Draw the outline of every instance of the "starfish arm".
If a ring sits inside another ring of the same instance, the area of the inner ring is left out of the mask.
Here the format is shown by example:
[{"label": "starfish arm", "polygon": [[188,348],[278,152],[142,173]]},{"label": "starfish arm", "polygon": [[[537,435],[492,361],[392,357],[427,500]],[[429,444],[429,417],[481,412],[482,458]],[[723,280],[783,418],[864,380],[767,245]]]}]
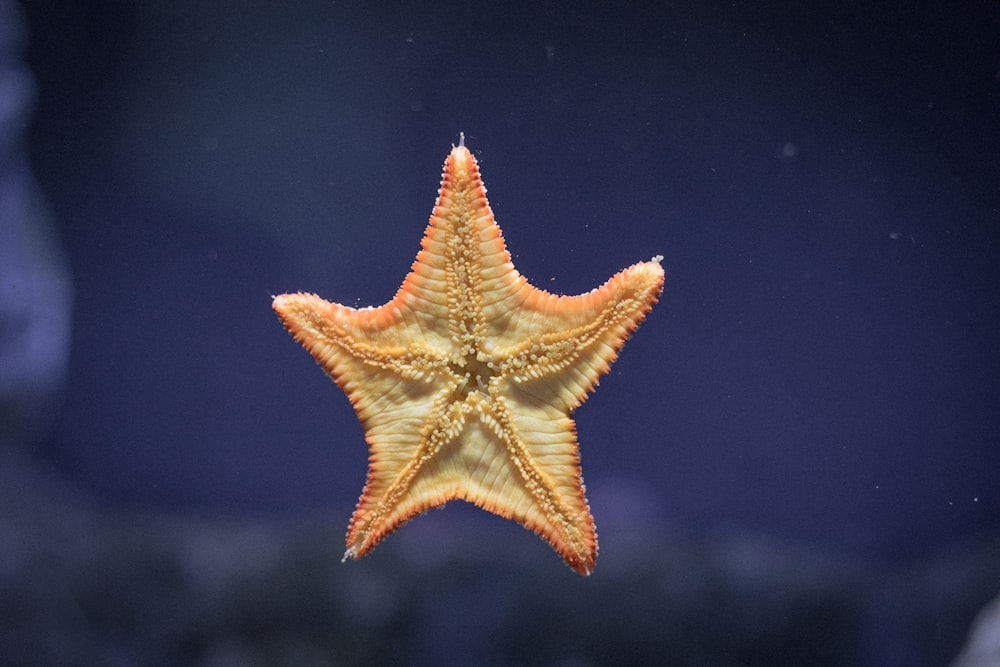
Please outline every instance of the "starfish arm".
[{"label": "starfish arm", "polygon": [[573,409],[583,402],[612,364],[624,343],[643,320],[658,298],[662,288],[664,273],[658,257],[652,261],[639,263],[618,273],[599,288],[578,296],[558,296],[528,286],[523,289],[519,305],[510,311],[518,314],[508,325],[508,332],[497,339],[519,341],[509,348],[494,348],[499,373],[517,383],[543,401],[553,401],[564,408]]},{"label": "starfish arm", "polygon": [[501,231],[490,208],[476,160],[464,145],[454,148],[446,160],[439,194],[421,244],[422,248],[396,299],[400,306],[414,312],[418,318],[446,327],[452,351],[459,356],[467,355],[494,334],[496,327],[490,323],[498,317],[502,320],[510,315],[501,311],[510,297],[527,283],[514,268]]},{"label": "starfish arm", "polygon": [[370,417],[366,430],[370,453],[368,479],[348,528],[346,557],[359,558],[371,550],[382,540],[417,514],[461,496],[461,476],[453,471],[441,471],[441,463],[449,458],[441,454],[442,449],[454,441],[465,425],[466,415],[460,405],[449,401],[450,391],[436,392],[429,404],[414,404],[404,413],[388,414],[377,412]]},{"label": "starfish arm", "polygon": [[369,372],[375,369],[387,370],[406,378],[426,381],[444,369],[447,360],[444,355],[418,337],[407,335],[405,320],[401,310],[393,307],[393,301],[380,308],[354,309],[327,301],[313,294],[297,293],[276,296],[272,305],[282,322],[298,342],[308,350],[324,370],[351,396],[345,385],[353,375]]},{"label": "starfish arm", "polygon": [[585,497],[575,429],[572,419],[558,410],[539,404],[530,398],[524,401],[517,391],[508,391],[492,400],[488,418],[483,421],[493,432],[505,451],[500,460],[508,462],[510,469],[506,476],[497,475],[491,503],[474,501],[490,511],[515,520],[542,537],[559,553],[570,568],[585,576],[593,572],[598,550],[596,528]]}]

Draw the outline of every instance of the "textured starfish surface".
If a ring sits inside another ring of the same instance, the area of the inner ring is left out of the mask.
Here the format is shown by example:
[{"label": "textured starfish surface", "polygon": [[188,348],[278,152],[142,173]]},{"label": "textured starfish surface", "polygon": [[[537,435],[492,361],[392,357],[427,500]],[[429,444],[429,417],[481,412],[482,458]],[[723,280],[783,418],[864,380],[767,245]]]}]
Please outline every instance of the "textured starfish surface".
[{"label": "textured starfish surface", "polygon": [[597,553],[596,529],[584,494],[573,410],[585,400],[661,293],[664,275],[659,256],[622,270],[597,289],[578,296],[558,296],[533,287],[516,271],[488,203],[475,157],[461,144],[448,155],[438,198],[416,259],[396,296],[382,307],[354,309],[305,293],[277,295],[272,305],[286,327],[348,396],[365,430],[370,464],[366,484],[350,523],[345,557],[359,558],[414,515],[453,499],[464,499],[500,516],[516,520],[548,541],[572,569],[585,576],[593,570]]}]

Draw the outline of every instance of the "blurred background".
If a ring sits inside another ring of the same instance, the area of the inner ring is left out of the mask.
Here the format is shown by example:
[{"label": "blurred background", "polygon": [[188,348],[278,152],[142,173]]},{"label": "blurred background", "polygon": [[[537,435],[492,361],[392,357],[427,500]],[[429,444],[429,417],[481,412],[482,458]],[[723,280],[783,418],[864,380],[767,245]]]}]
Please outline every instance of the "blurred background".
[{"label": "blurred background", "polygon": [[[0,614],[9,664],[541,664],[938,665],[957,657],[977,612],[1000,591],[1000,350],[996,336],[1000,209],[1000,8],[996,2],[920,3],[541,3],[135,2],[12,2],[0,1],[0,296],[4,469]],[[477,159],[517,268],[535,285],[561,294],[587,291],[631,263],[662,253],[667,274],[663,297],[577,418],[584,474],[602,548],[595,574],[582,580],[533,534],[461,503],[416,519],[362,561],[340,565],[344,529],[364,482],[367,450],[349,402],[284,330],[270,308],[271,295],[301,289],[348,305],[380,305],[392,297],[413,261],[437,191],[443,161],[461,131]]]}]

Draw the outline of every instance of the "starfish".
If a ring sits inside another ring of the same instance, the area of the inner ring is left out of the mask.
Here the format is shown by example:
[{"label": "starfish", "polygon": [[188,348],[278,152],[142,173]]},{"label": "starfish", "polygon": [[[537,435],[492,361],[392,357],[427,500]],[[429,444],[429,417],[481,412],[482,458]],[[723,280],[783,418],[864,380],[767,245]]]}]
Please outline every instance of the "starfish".
[{"label": "starfish", "polygon": [[588,576],[596,563],[598,537],[584,492],[573,412],[584,401],[617,356],[619,349],[658,299],[664,279],[660,256],[622,270],[597,289],[577,296],[558,296],[532,286],[516,270],[487,200],[476,159],[464,145],[464,137],[446,159],[439,195],[414,264],[394,298],[381,307],[355,309],[304,293],[277,295],[272,306],[287,329],[348,396],[365,430],[370,462],[366,484],[349,525],[345,558],[359,558],[416,514],[458,498],[516,522],[544,537],[574,571]]}]

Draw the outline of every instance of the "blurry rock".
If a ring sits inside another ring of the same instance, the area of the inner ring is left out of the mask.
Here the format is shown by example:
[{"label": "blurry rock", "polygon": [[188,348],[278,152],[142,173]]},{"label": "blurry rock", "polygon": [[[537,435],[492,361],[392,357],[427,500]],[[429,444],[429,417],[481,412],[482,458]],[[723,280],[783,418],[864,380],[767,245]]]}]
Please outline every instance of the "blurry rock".
[{"label": "blurry rock", "polygon": [[[345,508],[327,515],[280,521],[188,516],[104,507],[14,449],[0,450],[0,663],[7,665],[262,665],[468,664],[485,665],[887,665],[940,665],[954,656],[969,622],[974,595],[994,573],[991,549],[965,550],[882,577],[856,561],[810,549],[743,537],[699,539],[632,529],[606,532],[597,571],[586,579],[570,571],[537,537],[511,523],[459,506],[421,516],[361,561],[341,562]],[[975,660],[997,633],[996,605],[983,618],[957,667],[991,664]]]},{"label": "blurry rock", "polygon": [[24,38],[23,23],[16,7],[6,0],[0,0],[0,442],[5,446],[30,442],[40,426],[44,426],[63,383],[69,347],[70,279],[47,209],[30,173],[22,134],[27,125],[35,93],[32,77],[19,58]]},{"label": "blurry rock", "polygon": [[0,636],[4,664],[280,665],[425,664],[642,664],[791,664],[835,665],[856,662],[864,582],[855,569],[821,556],[750,540],[713,544],[647,538],[632,542],[612,538],[597,574],[585,579],[569,571],[534,535],[500,521],[464,521],[462,512],[424,517],[360,562],[341,563],[343,513],[295,522],[212,519],[103,509],[85,495],[9,451],[0,462]]},{"label": "blurry rock", "polygon": [[918,559],[882,578],[869,594],[867,622],[871,664],[883,665],[932,666],[948,664],[960,650],[978,611],[996,594],[1000,575],[1000,542],[995,537],[983,536],[981,540],[946,547],[938,552]]},{"label": "blurry rock", "polygon": [[991,602],[977,617],[974,623],[967,643],[960,654],[952,664],[952,667],[995,667],[1000,665],[1000,596]]}]

